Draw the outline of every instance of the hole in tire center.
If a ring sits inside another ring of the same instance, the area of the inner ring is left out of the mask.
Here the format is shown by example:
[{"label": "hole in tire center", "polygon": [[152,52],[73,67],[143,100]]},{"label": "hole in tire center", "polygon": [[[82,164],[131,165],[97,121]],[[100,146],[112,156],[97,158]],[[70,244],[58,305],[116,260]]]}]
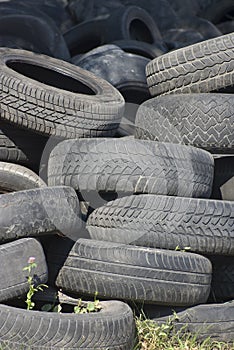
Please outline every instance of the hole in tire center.
[{"label": "hole in tire center", "polygon": [[95,91],[94,91],[86,85],[71,77],[67,75],[57,71],[34,64],[19,61],[9,60],[6,64],[9,68],[29,78],[50,86],[60,89],[65,90],[76,93],[91,95],[95,95]]},{"label": "hole in tire center", "polygon": [[129,31],[131,39],[146,42],[152,44],[154,41],[151,33],[150,30],[146,24],[142,21],[138,19],[133,19],[135,20],[131,21],[129,28]]}]

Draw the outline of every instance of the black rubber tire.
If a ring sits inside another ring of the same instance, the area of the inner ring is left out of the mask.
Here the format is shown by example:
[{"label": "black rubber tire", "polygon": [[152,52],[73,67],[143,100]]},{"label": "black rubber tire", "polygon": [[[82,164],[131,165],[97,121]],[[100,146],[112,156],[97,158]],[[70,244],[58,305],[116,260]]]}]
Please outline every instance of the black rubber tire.
[{"label": "black rubber tire", "polygon": [[161,49],[154,43],[155,44],[150,44],[145,42],[134,40],[118,40],[111,43],[121,48],[123,51],[137,55],[138,55],[151,59],[153,59],[165,53],[166,51]]},{"label": "black rubber tire", "polygon": [[232,155],[215,155],[214,158],[215,166],[213,186],[211,197],[211,198],[216,199],[220,199],[225,200],[234,201],[234,156]]},{"label": "black rubber tire", "polygon": [[48,165],[48,183],[50,186],[59,185],[64,185],[71,186],[81,194],[86,201],[86,196],[90,196],[93,201],[98,200],[99,194],[111,193],[115,195],[123,196],[135,193],[149,193],[184,196],[199,197],[209,197],[211,193],[213,180],[213,158],[208,152],[185,146],[157,142],[117,138],[115,139],[91,139],[69,140],[64,141],[56,146],[51,153]]},{"label": "black rubber tire", "polygon": [[222,302],[232,300],[234,299],[234,256],[210,256],[209,259],[212,264],[212,271],[213,269],[212,278],[210,299],[214,302]]},{"label": "black rubber tire", "polygon": [[204,40],[203,36],[197,31],[190,29],[188,29],[178,28],[174,29],[173,28],[168,30],[163,33],[163,38],[168,47],[168,51],[176,50],[181,48],[184,47],[195,44]]},{"label": "black rubber tire", "polygon": [[1,280],[0,293],[0,300],[1,302],[17,297],[23,296],[29,289],[28,281],[27,280],[28,272],[23,270],[24,267],[28,266],[28,260],[32,255],[35,259],[37,266],[33,271],[34,276],[33,281],[35,285],[42,283],[46,283],[48,277],[47,266],[43,250],[41,245],[36,239],[32,238],[24,238],[19,240],[5,244],[0,245],[0,259],[1,269],[0,276]]},{"label": "black rubber tire", "polygon": [[149,100],[143,103],[138,109],[136,119],[136,137],[142,139],[156,140],[162,142],[171,142],[189,145],[205,149],[215,153],[233,153],[234,149],[234,99],[232,94],[221,94],[206,93],[202,94],[180,94],[160,96]]},{"label": "black rubber tire", "polygon": [[204,9],[200,12],[200,16],[205,18],[216,24],[217,24],[233,17],[234,11],[234,4],[232,0],[224,0],[220,1],[218,0],[214,0],[209,4],[211,5],[208,4],[205,9]]},{"label": "black rubber tire", "polygon": [[230,21],[221,22],[221,23],[217,25],[217,28],[224,34],[228,34],[234,32],[234,20],[230,20]]},{"label": "black rubber tire", "polygon": [[107,82],[69,63],[46,56],[32,53],[27,51],[10,49],[0,49],[1,79],[1,99],[0,103],[1,117],[10,122],[41,134],[48,136],[52,135],[61,137],[74,138],[85,136],[100,136],[104,135],[108,136],[113,134],[118,126],[124,106],[124,99],[116,89]]},{"label": "black rubber tire", "polygon": [[126,102],[130,103],[139,104],[150,98],[150,95],[146,80],[145,71],[145,66],[151,61],[143,56],[127,53],[125,52],[115,45],[104,45],[92,50],[84,55],[76,61],[73,61],[73,63],[86,70],[90,71],[97,76],[106,80],[119,90]]},{"label": "black rubber tire", "polygon": [[98,350],[128,350],[133,348],[135,337],[135,326],[132,312],[130,308],[127,304],[117,301],[100,302],[102,308],[99,312],[83,314],[29,311],[4,305],[0,305],[0,345],[5,346],[10,349],[19,350],[23,349],[42,350],[52,349],[57,350],[77,350],[81,349]]},{"label": "black rubber tire", "polygon": [[151,195],[147,195],[141,195],[125,197],[108,203],[104,206],[95,210],[89,217],[87,223],[87,228],[90,234],[93,239],[124,243],[149,247],[154,247],[174,250],[178,246],[181,250],[188,246],[192,252],[197,252],[202,254],[225,255],[234,255],[234,230],[233,226],[234,210],[234,202],[179,197]]},{"label": "black rubber tire", "polygon": [[0,242],[17,239],[21,237],[38,236],[48,233],[53,233],[58,230],[70,237],[74,234],[76,236],[82,226],[80,210],[76,194],[72,188],[62,186],[58,187],[47,187],[39,189],[35,189],[15,192],[0,195]]},{"label": "black rubber tire", "polygon": [[36,174],[31,170],[19,165],[0,161],[0,193],[16,191],[25,190],[41,187],[45,187],[46,185],[44,181]]},{"label": "black rubber tire", "polygon": [[199,32],[205,40],[206,40],[217,37],[222,35],[222,32],[211,22],[206,19],[195,16],[190,16],[186,15],[181,18],[180,16],[181,29],[182,28],[189,30],[192,29]]},{"label": "black rubber tire", "polygon": [[56,286],[65,290],[76,294],[83,293],[81,294],[93,295],[97,290],[99,297],[112,298],[164,305],[173,305],[178,306],[193,305],[206,302],[209,294],[212,268],[209,260],[201,256],[195,254],[152,249],[140,247],[136,247],[108,242],[102,242],[90,240],[79,239],[74,245],[57,277]]},{"label": "black rubber tire", "polygon": [[1,22],[0,26],[1,32],[1,37],[9,34],[20,38],[30,42],[32,44],[41,52],[64,60],[70,60],[70,55],[66,44],[61,32],[54,22],[47,14],[42,12],[38,9],[38,5],[33,7],[31,2],[29,7],[26,5],[24,0],[20,1],[9,1],[4,1],[0,3]]},{"label": "black rubber tire", "polygon": [[[215,341],[228,342],[233,344],[234,334],[233,330],[234,328],[234,301],[221,304],[212,304],[200,305],[193,307],[181,312],[177,313],[175,317],[170,318],[171,319],[171,323],[174,327],[175,332],[185,332],[191,333],[195,335],[197,340],[205,340],[209,338]],[[164,317],[155,319],[155,322],[160,325],[169,321],[168,317]]]},{"label": "black rubber tire", "polygon": [[177,50],[158,57],[149,63],[146,68],[147,82],[152,96],[164,94],[183,93],[200,93],[209,92],[233,85],[234,81],[234,33],[229,34],[212,39]]}]

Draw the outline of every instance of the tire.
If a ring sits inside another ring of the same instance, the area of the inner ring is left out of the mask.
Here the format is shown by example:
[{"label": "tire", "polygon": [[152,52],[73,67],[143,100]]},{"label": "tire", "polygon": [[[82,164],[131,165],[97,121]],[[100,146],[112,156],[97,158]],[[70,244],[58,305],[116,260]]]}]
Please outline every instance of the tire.
[{"label": "tire", "polygon": [[16,191],[25,190],[42,187],[45,187],[46,185],[42,179],[32,171],[22,166],[5,162],[0,162],[0,193]]},{"label": "tire", "polygon": [[214,302],[222,302],[232,300],[234,299],[234,260],[232,256],[212,256],[208,258],[211,262],[213,268],[211,289],[210,300]]},{"label": "tire", "polygon": [[135,328],[132,311],[129,306],[124,303],[117,301],[100,302],[102,308],[99,312],[83,314],[42,312],[40,311],[30,311],[16,308],[4,305],[0,305],[0,317],[1,321],[0,328],[0,345],[7,346],[15,350],[27,349],[38,350],[42,350],[53,349],[58,350],[62,349],[69,350],[81,349],[100,350],[106,350],[110,349],[117,350],[125,350],[132,349],[134,345]]},{"label": "tire", "polygon": [[234,21],[232,20],[228,20],[230,21],[221,22],[221,23],[217,25],[217,28],[224,34],[228,34],[233,32],[234,30]]},{"label": "tire", "polygon": [[37,267],[33,270],[34,276],[33,283],[34,281],[35,286],[41,283],[47,282],[48,275],[46,262],[43,250],[40,244],[36,239],[30,238],[25,238],[16,241],[1,245],[0,246],[0,262],[2,267],[0,275],[1,276],[0,299],[1,302],[17,297],[23,296],[29,289],[27,278],[28,272],[22,269],[27,266],[29,257],[34,256]]},{"label": "tire", "polygon": [[213,187],[211,198],[215,199],[219,199],[231,201],[234,201],[234,159],[233,155],[215,155],[214,158],[215,163],[215,167]]},{"label": "tire", "polygon": [[234,100],[232,94],[219,94],[190,94],[184,95],[180,94],[160,96],[147,101],[138,108],[136,119],[136,137],[142,139],[156,140],[162,142],[171,142],[194,146],[205,149],[213,153],[229,153],[234,151],[234,108],[233,104]]},{"label": "tire", "polygon": [[185,196],[200,197],[209,197],[212,189],[213,175],[213,160],[209,153],[193,148],[171,144],[120,138],[121,139],[94,139],[68,140],[61,143],[54,148],[50,156],[48,167],[48,183],[50,186],[59,185],[64,185],[71,186],[83,196],[86,202],[89,195],[94,204],[101,195],[110,194],[121,196],[125,196],[134,193],[150,193]]},{"label": "tire", "polygon": [[40,161],[42,154],[44,148],[48,138],[42,136],[21,128],[15,128],[15,126],[5,121],[1,120],[0,139],[0,161],[13,162],[19,164],[25,165],[36,171],[38,170]]},{"label": "tire", "polygon": [[138,55],[126,53],[115,45],[104,45],[92,50],[83,56],[74,63],[83,69],[90,71],[97,76],[106,80],[119,90],[126,102],[136,104],[138,105],[150,98],[150,96],[145,75],[145,66],[151,61],[144,57]]},{"label": "tire", "polygon": [[58,230],[64,234],[68,234],[70,238],[74,234],[76,236],[82,225],[80,218],[80,211],[77,197],[74,190],[70,188],[61,186],[61,187],[35,189],[9,193],[0,196],[0,242],[17,239],[18,238],[32,236],[38,236],[46,234],[51,234]]},{"label": "tire", "polygon": [[75,138],[85,136],[93,136],[112,135],[115,131],[118,125],[124,105],[123,97],[108,83],[81,69],[63,61],[21,50],[5,49],[0,49],[1,76],[0,80],[2,85],[1,90],[2,98],[0,102],[1,118],[19,126],[32,130],[45,136],[56,136],[66,138]]},{"label": "tire", "polygon": [[86,226],[92,239],[124,243],[149,247],[154,247],[175,250],[177,246],[181,249],[189,247],[190,251],[203,254],[224,255],[234,255],[234,247],[233,212],[234,202],[201,199],[149,195],[135,195],[111,201],[104,206],[95,210],[89,217]]},{"label": "tire", "polygon": [[[214,341],[220,341],[233,343],[234,334],[233,330],[234,322],[234,301],[222,304],[214,304],[200,305],[190,308],[185,311],[177,313],[176,318],[172,318],[171,324],[175,326],[175,332],[183,332],[195,334],[197,340],[204,340],[210,338]],[[155,322],[160,325],[168,321],[168,317],[164,317],[155,319]]]},{"label": "tire", "polygon": [[230,86],[234,84],[234,75],[233,71],[234,63],[234,33],[212,39],[196,44],[168,53],[153,60],[146,67],[147,82],[152,96],[164,94],[185,93],[200,93],[209,92]]},{"label": "tire", "polygon": [[193,29],[194,30],[199,32],[205,40],[206,40],[217,37],[222,35],[222,32],[211,22],[203,18],[202,18],[195,16],[190,16],[186,15],[181,18],[180,17],[181,24],[181,28],[183,28],[189,30]]},{"label": "tire", "polygon": [[217,0],[215,0],[210,3],[200,14],[200,16],[205,18],[214,23],[217,24],[233,17],[234,9],[234,5],[232,0],[222,0],[221,2]]},{"label": "tire", "polygon": [[31,43],[35,47],[37,51],[63,60],[70,60],[70,55],[62,34],[52,19],[45,13],[41,12],[38,8],[38,1],[36,4],[37,6],[32,7],[32,2],[29,7],[25,4],[25,0],[21,2],[17,1],[12,1],[8,2],[4,1],[0,3],[1,22],[0,25],[0,30],[1,36],[9,35],[23,39]]},{"label": "tire", "polygon": [[176,50],[181,48],[184,47],[195,44],[204,40],[203,36],[197,31],[196,31],[192,29],[185,29],[181,28],[177,29],[178,28],[174,29],[170,29],[164,32],[163,37],[164,40],[169,50],[168,51]]},{"label": "tire", "polygon": [[198,304],[206,301],[209,295],[211,278],[211,264],[207,258],[189,253],[174,252],[117,244],[110,242],[102,242],[90,240],[80,239],[74,245],[57,278],[56,285],[63,290],[77,294],[82,293],[82,294],[93,295],[96,290],[99,296],[105,298],[112,298],[164,305],[170,305],[181,306]]},{"label": "tire", "polygon": [[117,46],[127,53],[131,53],[137,55],[139,55],[145,57],[149,59],[153,59],[165,53],[165,51],[163,51],[155,44],[150,44],[145,42],[134,40],[117,40],[112,43],[112,44]]}]

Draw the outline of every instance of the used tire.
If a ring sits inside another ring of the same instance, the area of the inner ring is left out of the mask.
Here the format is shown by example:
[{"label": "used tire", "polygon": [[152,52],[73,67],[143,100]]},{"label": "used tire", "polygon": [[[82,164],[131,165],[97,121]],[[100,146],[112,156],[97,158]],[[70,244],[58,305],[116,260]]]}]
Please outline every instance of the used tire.
[{"label": "used tire", "polygon": [[214,177],[213,187],[212,191],[211,198],[215,199],[219,199],[231,201],[234,201],[234,156],[229,154],[230,155],[214,155],[215,166]]},{"label": "used tire", "polygon": [[148,141],[116,138],[117,139],[91,139],[69,140],[64,141],[56,146],[51,153],[48,165],[48,182],[50,186],[59,185],[64,185],[71,186],[81,194],[85,201],[89,193],[93,196],[93,200],[97,200],[98,193],[107,193],[121,196],[136,193],[150,193],[197,197],[209,197],[211,193],[213,180],[213,158],[208,152],[190,147],[178,145]]},{"label": "used tire", "polygon": [[90,240],[79,239],[74,245],[57,277],[56,284],[58,287],[71,292],[93,295],[96,290],[100,297],[109,298],[114,298],[149,303],[154,303],[162,305],[173,305],[177,306],[190,305],[206,302],[210,291],[211,273],[212,269],[209,260],[201,256],[189,253],[175,252],[131,246],[109,242],[102,242]]},{"label": "used tire", "polygon": [[155,140],[162,142],[170,142],[190,145],[208,150],[214,153],[228,153],[234,151],[234,99],[232,94],[219,94],[206,93],[202,94],[180,94],[160,96],[149,100],[143,103],[138,109],[136,119],[136,138]]},{"label": "used tire", "polygon": [[53,233],[58,230],[70,237],[74,234],[76,236],[82,225],[79,205],[75,191],[71,188],[61,186],[59,187],[47,187],[39,189],[34,189],[9,193],[0,195],[0,242],[16,239],[22,237],[43,235],[47,233]]},{"label": "used tire", "polygon": [[44,254],[42,247],[39,242],[35,239],[31,238],[24,238],[19,240],[5,244],[0,245],[0,263],[2,267],[0,274],[1,281],[0,292],[0,300],[1,302],[17,297],[24,295],[29,289],[27,278],[28,272],[22,269],[28,265],[28,260],[32,255],[35,259],[37,266],[33,271],[34,276],[33,281],[35,286],[41,283],[47,282],[48,274],[47,270],[47,266]]},{"label": "used tire", "polygon": [[45,187],[46,185],[42,179],[36,174],[32,171],[22,166],[10,163],[0,161],[0,193],[16,191],[31,189],[41,187]]},{"label": "used tire", "polygon": [[117,40],[112,43],[112,44],[117,46],[121,48],[123,51],[137,55],[138,55],[151,59],[153,59],[165,53],[157,44],[150,44],[145,42],[134,40]]},{"label": "used tire", "polygon": [[172,317],[170,322],[170,318],[166,317],[154,319],[157,324],[169,323],[168,321],[173,325],[176,332],[186,332],[195,334],[197,340],[205,340],[209,338],[214,341],[220,341],[233,343],[234,335],[233,328],[234,330],[234,301],[221,304],[215,304],[199,305],[178,313],[177,312],[176,317]]},{"label": "used tire", "polygon": [[10,122],[41,134],[48,136],[52,135],[55,136],[69,138],[74,138],[86,136],[95,136],[112,135],[118,126],[124,106],[124,99],[116,89],[105,81],[69,63],[49,57],[32,53],[27,51],[1,48],[0,50],[1,76],[0,80],[1,84],[1,97],[0,106],[2,118]]},{"label": "used tire", "polygon": [[104,206],[95,210],[89,217],[87,223],[87,228],[90,234],[93,239],[108,241],[125,243],[149,247],[154,247],[174,250],[178,246],[181,250],[188,246],[191,251],[203,254],[224,255],[234,255],[234,202],[213,200],[153,195],[147,195],[141,195],[125,197],[108,203]]},{"label": "used tire", "polygon": [[163,94],[186,93],[200,93],[209,92],[230,86],[234,84],[234,33],[229,34],[195,44],[160,56],[150,62],[146,67],[147,81],[152,97]]},{"label": "used tire", "polygon": [[0,305],[0,345],[9,347],[15,350],[27,349],[38,350],[42,350],[53,349],[58,350],[62,349],[69,350],[79,349],[106,350],[110,349],[117,350],[128,350],[133,348],[135,337],[135,326],[132,312],[130,308],[127,304],[117,301],[106,301],[100,303],[102,308],[99,312],[83,314],[61,313],[52,312],[30,311],[4,305]]}]

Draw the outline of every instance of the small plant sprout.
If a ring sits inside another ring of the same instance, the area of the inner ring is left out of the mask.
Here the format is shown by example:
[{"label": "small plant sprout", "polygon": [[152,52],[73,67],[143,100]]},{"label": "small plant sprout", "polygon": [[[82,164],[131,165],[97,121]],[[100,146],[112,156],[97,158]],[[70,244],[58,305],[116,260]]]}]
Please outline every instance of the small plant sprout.
[{"label": "small plant sprout", "polygon": [[29,290],[27,294],[27,298],[25,302],[26,302],[27,306],[27,310],[31,310],[34,308],[35,304],[32,300],[33,295],[37,292],[39,291],[43,291],[43,288],[48,288],[48,286],[44,284],[40,284],[36,286],[35,287],[34,280],[34,275],[33,271],[37,266],[35,257],[29,257],[28,261],[28,265],[23,268],[23,271],[28,271],[28,275],[27,280],[29,286]]},{"label": "small plant sprout", "polygon": [[92,302],[88,302],[84,304],[85,303],[81,300],[83,299],[78,299],[78,302],[76,306],[74,306],[74,313],[79,314],[89,313],[94,312],[98,312],[101,308],[101,306],[99,300],[97,300],[97,296],[98,294],[99,293],[95,292],[94,301]]},{"label": "small plant sprout", "polygon": [[180,246],[177,245],[175,249],[175,251],[177,251],[186,252],[191,250],[191,247],[187,247],[187,246],[182,249],[181,250]]}]

